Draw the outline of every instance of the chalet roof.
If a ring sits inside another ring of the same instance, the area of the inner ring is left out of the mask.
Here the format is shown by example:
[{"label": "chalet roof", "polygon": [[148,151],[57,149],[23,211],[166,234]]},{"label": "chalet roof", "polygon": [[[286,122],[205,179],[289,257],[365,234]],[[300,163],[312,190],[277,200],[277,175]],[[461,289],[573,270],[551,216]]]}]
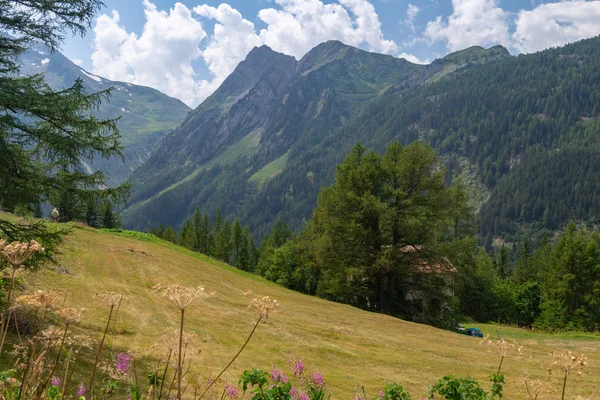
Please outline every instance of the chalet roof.
[{"label": "chalet roof", "polygon": [[[452,274],[457,273],[457,270],[452,264],[446,257],[433,261],[434,260],[425,260],[417,256],[412,264],[417,271],[422,273],[431,274]],[[400,251],[404,253],[414,253],[418,254],[424,247],[420,245],[412,246],[414,245],[407,245],[400,248]]]}]

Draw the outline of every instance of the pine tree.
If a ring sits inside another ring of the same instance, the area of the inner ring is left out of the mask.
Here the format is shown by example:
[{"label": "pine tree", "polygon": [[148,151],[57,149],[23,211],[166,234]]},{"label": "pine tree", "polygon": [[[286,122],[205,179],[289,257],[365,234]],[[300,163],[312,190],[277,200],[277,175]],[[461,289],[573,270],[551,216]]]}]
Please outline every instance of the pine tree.
[{"label": "pine tree", "polygon": [[189,242],[190,248],[201,253],[204,246],[205,236],[205,232],[203,231],[202,220],[202,215],[199,208],[197,207],[194,212],[190,226],[191,231],[193,235],[193,242]]},{"label": "pine tree", "polygon": [[172,243],[176,243],[177,241],[177,235],[174,229],[169,225],[163,230],[161,237],[164,240],[168,241]]},{"label": "pine tree", "polygon": [[[128,187],[124,186],[114,189],[97,189],[104,186],[105,178],[101,172],[87,175],[81,166],[81,160],[98,155],[106,158],[121,155],[116,120],[98,119],[91,113],[101,102],[109,97],[109,90],[91,94],[79,79],[71,87],[58,91],[52,90],[41,75],[23,76],[19,73],[18,56],[37,43],[43,43],[55,52],[68,33],[84,34],[102,4],[100,0],[42,1],[4,1],[0,2],[0,66],[0,114],[3,120],[0,129],[0,208],[11,209],[18,204],[34,205],[58,197],[67,191],[76,199],[82,199],[89,195],[104,196],[120,199],[127,195]],[[52,232],[42,224],[16,225],[0,218],[0,233],[12,240],[36,238],[49,250],[65,231]]]},{"label": "pine tree", "polygon": [[215,241],[215,255],[218,259],[229,263],[231,252],[231,225],[227,219],[221,223],[221,228],[217,234],[217,237]]},{"label": "pine tree", "polygon": [[65,191],[60,193],[57,200],[53,202],[56,206],[59,212],[59,222],[81,221],[85,220],[85,208],[86,204],[81,201],[73,192],[69,191]]},{"label": "pine tree", "polygon": [[245,227],[243,233],[247,243],[248,263],[248,271],[255,271],[257,267],[260,258],[260,254],[258,250],[255,245],[253,238],[250,231],[248,227]]},{"label": "pine tree", "polygon": [[162,222],[158,225],[160,226],[152,227],[150,228],[149,233],[154,235],[159,238],[162,238],[165,228],[164,224]]},{"label": "pine tree", "polygon": [[100,220],[98,206],[95,200],[91,199],[91,200],[87,202],[85,217],[86,222],[88,226],[95,228],[100,228]]},{"label": "pine tree", "polygon": [[509,276],[510,270],[510,256],[509,251],[506,246],[502,244],[498,252],[496,263],[498,272],[498,274],[501,278],[505,278]]},{"label": "pine tree", "polygon": [[[319,286],[320,294],[333,299],[386,312],[402,307],[408,288],[420,285],[417,289],[441,298],[440,280],[430,275],[428,279],[410,280],[406,278],[420,273],[412,265],[427,259],[439,260],[435,246],[456,223],[454,205],[451,199],[451,191],[444,186],[445,171],[439,167],[441,162],[429,146],[416,142],[406,147],[396,143],[391,144],[382,157],[373,152],[367,153],[360,143],[356,145],[343,163],[338,166],[333,185],[321,190],[310,228],[306,234],[310,241],[316,260],[323,272]],[[412,253],[402,250],[411,245]]]},{"label": "pine tree", "polygon": [[531,252],[531,248],[529,239],[525,236],[523,243],[519,252],[519,257],[517,261],[516,265],[510,278],[516,281],[516,282],[523,283],[536,280],[538,273],[533,267],[530,262]]},{"label": "pine tree", "polygon": [[250,258],[250,251],[248,237],[245,231],[243,231],[240,240],[240,244],[237,262],[236,266],[241,269],[245,271],[251,271]]},{"label": "pine tree", "polygon": [[219,259],[229,264],[230,259],[231,249],[231,225],[228,220],[224,220],[221,224],[221,227],[217,234],[215,245],[215,256]]},{"label": "pine tree", "polygon": [[109,229],[114,229],[120,226],[119,216],[113,211],[113,204],[109,200],[105,200],[101,208],[100,213],[101,222],[103,227]]},{"label": "pine tree", "polygon": [[204,214],[201,225],[199,241],[200,243],[201,252],[207,255],[213,255],[214,240],[211,231],[210,226],[210,222],[207,214]]},{"label": "pine tree", "polygon": [[241,225],[239,219],[235,218],[232,230],[232,234],[231,238],[233,255],[233,262],[232,262],[234,266],[240,267],[240,252],[243,247],[243,242],[242,244],[243,237],[243,233]]},{"label": "pine tree", "polygon": [[214,218],[213,227],[213,232],[218,233],[221,229],[221,224],[223,223],[223,219],[220,208],[218,208]]},{"label": "pine tree", "polygon": [[179,244],[184,247],[193,250],[197,251],[196,248],[196,236],[194,231],[193,224],[188,218],[184,223],[179,236]]}]

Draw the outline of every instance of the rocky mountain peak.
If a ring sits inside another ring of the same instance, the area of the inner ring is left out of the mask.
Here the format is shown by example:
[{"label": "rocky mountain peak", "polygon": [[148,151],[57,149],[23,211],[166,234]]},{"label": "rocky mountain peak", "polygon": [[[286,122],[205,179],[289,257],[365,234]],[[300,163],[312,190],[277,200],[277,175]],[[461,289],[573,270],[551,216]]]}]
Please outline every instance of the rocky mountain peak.
[{"label": "rocky mountain peak", "polygon": [[297,62],[294,57],[282,54],[274,51],[264,44],[263,46],[254,48],[250,51],[245,60],[238,65],[233,72],[223,83],[213,96],[216,101],[223,101],[229,97],[238,97],[252,88],[270,70],[274,68],[295,69]]}]

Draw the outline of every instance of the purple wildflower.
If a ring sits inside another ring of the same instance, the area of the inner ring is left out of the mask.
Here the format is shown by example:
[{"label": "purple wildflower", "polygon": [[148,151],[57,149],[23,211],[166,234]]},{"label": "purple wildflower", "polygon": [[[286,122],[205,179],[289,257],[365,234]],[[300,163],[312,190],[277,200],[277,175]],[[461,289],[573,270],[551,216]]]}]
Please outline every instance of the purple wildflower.
[{"label": "purple wildflower", "polygon": [[131,356],[125,353],[119,353],[117,356],[117,361],[115,367],[116,371],[122,374],[127,374],[129,371],[131,360]]},{"label": "purple wildflower", "polygon": [[292,366],[292,370],[295,376],[297,377],[302,375],[304,370],[304,366],[301,359],[298,359]]},{"label": "purple wildflower", "polygon": [[51,385],[58,387],[60,386],[61,382],[60,378],[56,376],[53,376],[51,379]]},{"label": "purple wildflower", "polygon": [[226,387],[226,393],[229,399],[229,400],[233,400],[237,399],[238,395],[238,392],[235,386],[228,384]]},{"label": "purple wildflower", "polygon": [[282,372],[276,368],[271,371],[271,378],[274,383],[280,382],[285,384],[288,380],[287,376]]},{"label": "purple wildflower", "polygon": [[272,369],[270,373],[272,382],[276,382],[278,380],[279,374],[279,370],[277,369]]},{"label": "purple wildflower", "polygon": [[321,373],[312,373],[310,379],[311,382],[314,386],[319,387],[324,385],[324,379]]},{"label": "purple wildflower", "polygon": [[379,392],[378,397],[381,399],[383,399],[385,395],[383,391],[383,390],[380,389]]},{"label": "purple wildflower", "polygon": [[79,397],[83,396],[86,392],[85,386],[82,384],[80,384],[76,393]]},{"label": "purple wildflower", "polygon": [[307,393],[302,393],[298,396],[298,400],[310,400],[310,399]]},{"label": "purple wildflower", "polygon": [[299,395],[299,394],[296,388],[294,387],[292,387],[290,391],[290,394],[293,399],[297,400]]}]

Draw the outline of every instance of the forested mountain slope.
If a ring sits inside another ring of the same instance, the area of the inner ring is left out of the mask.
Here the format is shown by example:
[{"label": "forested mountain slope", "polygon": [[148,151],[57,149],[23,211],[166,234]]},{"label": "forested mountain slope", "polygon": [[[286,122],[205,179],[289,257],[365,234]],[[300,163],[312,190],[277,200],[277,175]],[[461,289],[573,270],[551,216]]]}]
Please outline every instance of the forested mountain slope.
[{"label": "forested mountain slope", "polygon": [[413,64],[403,59],[363,51],[331,40],[318,46],[299,61],[264,47],[254,49],[215,93],[190,114],[179,128],[169,135],[148,161],[132,175],[135,186],[131,206],[123,215],[127,224],[138,229],[146,229],[161,222],[177,226],[199,206],[210,214],[220,207],[224,216],[240,216],[260,236],[264,235],[278,216],[297,227],[311,215],[319,188],[332,180],[334,167],[343,158],[356,139],[345,134],[346,127],[355,124],[368,106],[391,93],[408,90],[425,82],[438,74],[443,75],[471,64],[488,62],[509,55],[504,48],[496,47],[491,49],[471,48],[425,66]]},{"label": "forested mountain slope", "polygon": [[600,183],[599,178],[593,171],[598,171],[600,160],[598,105],[600,101],[600,38],[594,38],[560,48],[547,50],[539,53],[505,58],[483,65],[474,65],[467,70],[431,85],[424,85],[406,93],[390,93],[371,106],[343,133],[380,150],[394,137],[406,142],[417,138],[430,142],[448,161],[449,173],[466,173],[479,179],[492,192],[481,210],[481,231],[489,240],[493,234],[512,233],[531,224],[554,230],[570,219],[595,221],[600,210],[596,189]]},{"label": "forested mountain slope", "polygon": [[[254,50],[215,95],[202,104],[133,177],[138,187],[126,216],[127,224],[141,230],[161,222],[177,226],[199,206],[211,215],[219,206],[225,216],[238,216],[261,238],[278,217],[297,229],[311,216],[320,187],[331,183],[336,164],[340,163],[356,141],[381,152],[394,138],[405,144],[415,140],[429,141],[447,162],[448,180],[463,174],[478,197],[481,208],[481,230],[488,243],[494,235],[513,233],[527,226],[556,229],[569,219],[594,221],[600,209],[595,188],[600,184],[596,171],[600,168],[598,105],[600,101],[600,38],[595,38],[530,55],[510,56],[502,47],[466,49],[424,66],[378,54],[369,53],[332,41],[316,47],[298,62],[264,48]],[[239,79],[239,72],[257,63],[256,51],[269,54],[274,60],[257,68],[256,81]],[[207,123],[199,118],[208,113],[215,117]]]},{"label": "forested mountain slope", "polygon": [[123,183],[136,168],[146,161],[151,153],[166,134],[182,122],[190,109],[180,100],[170,97],[152,88],[127,83],[111,81],[87,72],[72,62],[59,52],[51,53],[44,45],[39,45],[22,55],[20,59],[21,65],[20,74],[27,75],[42,73],[52,89],[60,89],[68,87],[79,77],[89,90],[95,92],[113,87],[110,99],[104,102],[96,113],[99,118],[114,118],[121,117],[117,124],[121,133],[125,160],[115,159],[107,160],[101,159],[85,160],[86,170],[103,170],[107,175],[111,186]]}]

